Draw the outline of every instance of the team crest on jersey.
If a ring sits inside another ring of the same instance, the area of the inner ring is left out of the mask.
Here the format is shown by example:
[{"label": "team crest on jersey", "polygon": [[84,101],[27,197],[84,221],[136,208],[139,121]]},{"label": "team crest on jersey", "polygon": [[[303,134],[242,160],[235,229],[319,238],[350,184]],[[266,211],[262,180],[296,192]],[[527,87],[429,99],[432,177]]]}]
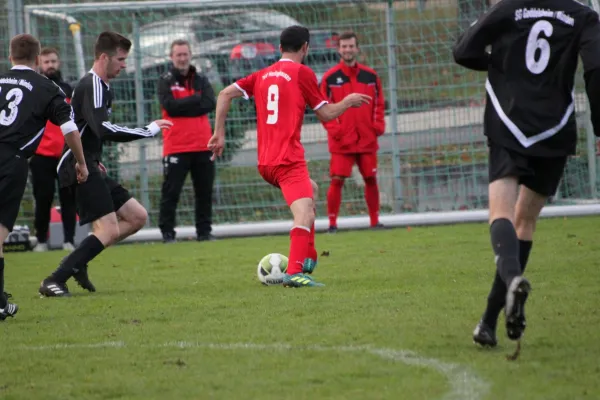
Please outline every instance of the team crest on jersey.
[{"label": "team crest on jersey", "polygon": [[343,79],[341,77],[337,77],[336,84],[341,84],[343,83]]}]

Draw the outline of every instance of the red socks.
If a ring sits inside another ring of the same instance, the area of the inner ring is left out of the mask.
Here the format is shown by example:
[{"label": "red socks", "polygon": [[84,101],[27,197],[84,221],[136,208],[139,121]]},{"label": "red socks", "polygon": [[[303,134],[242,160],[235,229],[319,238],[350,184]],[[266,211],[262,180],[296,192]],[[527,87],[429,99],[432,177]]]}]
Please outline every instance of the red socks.
[{"label": "red socks", "polygon": [[369,177],[365,179],[365,187],[364,192],[370,218],[370,226],[372,227],[377,225],[379,221],[379,192],[377,182],[375,177]]},{"label": "red socks", "polygon": [[309,239],[308,255],[307,258],[309,258],[315,261],[316,263],[318,256],[318,254],[315,245],[315,224],[313,223],[311,227],[311,229]]},{"label": "red socks", "polygon": [[327,204],[329,220],[329,227],[337,226],[337,218],[340,210],[342,189],[345,181],[338,179],[332,179],[327,193]]},{"label": "red socks", "polygon": [[[311,231],[309,228],[300,226],[294,226],[290,232],[290,249],[287,273],[291,275],[302,273],[304,261],[309,253],[309,243],[311,239]],[[314,235],[313,237],[313,249],[314,247]]]},{"label": "red socks", "polygon": [[[379,191],[376,177],[367,177],[365,180],[365,187],[364,192],[370,219],[370,226],[376,226],[379,222],[379,210],[380,206]],[[327,201],[329,221],[329,226],[333,227],[337,226],[337,216],[338,218],[341,202],[341,195],[344,181],[337,179],[332,179],[327,194]]]}]

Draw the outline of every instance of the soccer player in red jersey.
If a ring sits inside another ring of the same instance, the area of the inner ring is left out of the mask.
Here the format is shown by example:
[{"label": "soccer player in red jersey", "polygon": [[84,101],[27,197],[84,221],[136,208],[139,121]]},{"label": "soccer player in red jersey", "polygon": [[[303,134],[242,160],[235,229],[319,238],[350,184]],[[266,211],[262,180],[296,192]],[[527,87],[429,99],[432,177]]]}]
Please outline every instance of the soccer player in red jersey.
[{"label": "soccer player in red jersey", "polygon": [[315,214],[314,193],[318,186],[310,178],[300,138],[306,105],[312,108],[321,121],[328,121],[338,117],[351,107],[358,107],[370,101],[371,97],[363,94],[351,93],[337,104],[329,104],[320,92],[314,72],[302,63],[309,50],[310,33],[306,27],[290,26],[281,33],[280,40],[281,59],[272,65],[237,81],[220,92],[217,101],[214,133],[208,145],[216,157],[222,155],[225,139],[225,121],[232,99],[240,97],[249,98],[254,96],[257,113],[258,169],[264,180],[280,189],[293,215],[294,223],[290,233],[291,241],[288,268],[282,285],[289,287],[312,287],[325,285],[316,282],[309,276],[316,268],[317,254],[314,244],[314,226]]}]

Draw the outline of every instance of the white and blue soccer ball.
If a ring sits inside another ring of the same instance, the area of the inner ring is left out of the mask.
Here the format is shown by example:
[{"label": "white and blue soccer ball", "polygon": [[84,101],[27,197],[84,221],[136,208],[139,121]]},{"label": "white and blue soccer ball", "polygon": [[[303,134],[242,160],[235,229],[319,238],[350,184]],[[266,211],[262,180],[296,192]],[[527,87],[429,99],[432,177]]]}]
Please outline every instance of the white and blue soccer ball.
[{"label": "white and blue soccer ball", "polygon": [[264,285],[270,286],[271,285],[279,285],[283,283],[283,279],[288,266],[288,258],[282,254],[276,253],[272,253],[263,257],[260,261],[257,268],[257,273],[259,281]]}]

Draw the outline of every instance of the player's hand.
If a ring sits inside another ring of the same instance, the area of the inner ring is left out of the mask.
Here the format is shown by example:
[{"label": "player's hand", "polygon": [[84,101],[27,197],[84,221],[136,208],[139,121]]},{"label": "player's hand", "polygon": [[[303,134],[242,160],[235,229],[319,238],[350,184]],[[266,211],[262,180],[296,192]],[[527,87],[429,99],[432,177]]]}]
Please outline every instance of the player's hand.
[{"label": "player's hand", "polygon": [[222,134],[215,132],[209,141],[207,146],[209,150],[213,152],[211,159],[213,162],[217,157],[222,155],[224,149],[225,141],[224,134]]},{"label": "player's hand", "polygon": [[155,120],[154,123],[156,123],[161,129],[167,129],[173,126],[173,122],[168,120],[162,119],[158,119],[160,120]]},{"label": "player's hand", "polygon": [[372,99],[373,98],[369,96],[364,94],[356,93],[352,93],[345,97],[344,101],[348,103],[349,107],[359,107],[363,105],[364,104],[369,104]]},{"label": "player's hand", "polygon": [[87,180],[89,173],[87,167],[88,166],[84,163],[85,164],[76,163],[75,167],[76,169],[78,183],[83,183]]},{"label": "player's hand", "polygon": [[98,162],[98,167],[101,173],[102,172],[103,174],[107,174],[107,170],[105,166],[100,162]]}]

